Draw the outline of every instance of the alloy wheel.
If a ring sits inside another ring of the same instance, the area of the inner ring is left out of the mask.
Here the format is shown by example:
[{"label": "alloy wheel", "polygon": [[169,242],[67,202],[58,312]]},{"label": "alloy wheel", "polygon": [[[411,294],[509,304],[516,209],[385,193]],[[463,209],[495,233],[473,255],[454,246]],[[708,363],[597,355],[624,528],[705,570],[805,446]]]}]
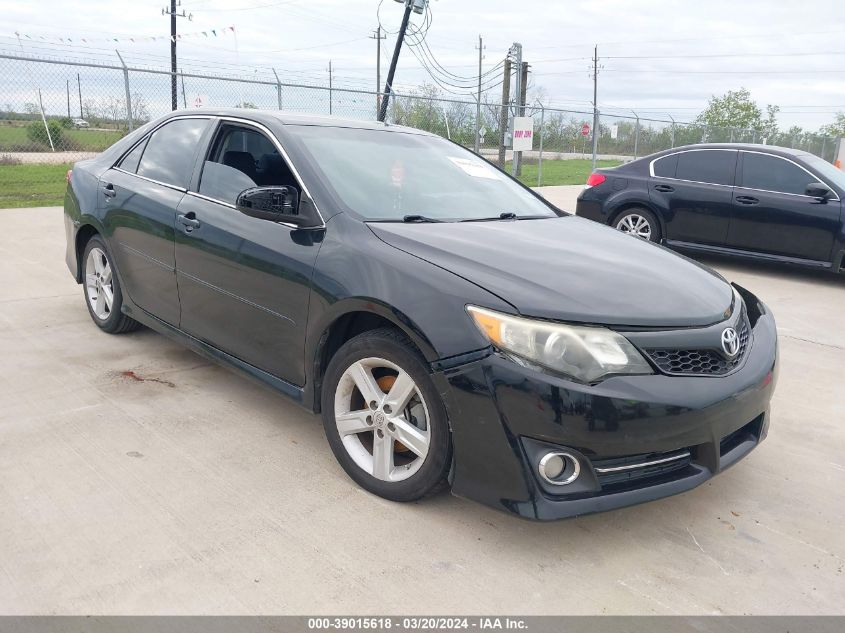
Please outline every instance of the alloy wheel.
[{"label": "alloy wheel", "polygon": [[86,262],[85,271],[85,278],[86,294],[94,315],[101,321],[107,320],[111,314],[114,297],[114,291],[112,273],[112,268],[104,251],[97,247],[90,249]]},{"label": "alloy wheel", "polygon": [[620,219],[616,226],[616,228],[624,233],[629,234],[647,240],[651,240],[652,234],[652,228],[648,219],[638,214],[627,214]]},{"label": "alloy wheel", "polygon": [[335,423],[344,448],[357,466],[375,478],[387,482],[402,481],[412,476],[420,469],[428,454],[431,439],[429,410],[418,386],[407,372],[397,365],[385,359],[371,357],[356,361],[342,374],[335,393],[334,403]]}]

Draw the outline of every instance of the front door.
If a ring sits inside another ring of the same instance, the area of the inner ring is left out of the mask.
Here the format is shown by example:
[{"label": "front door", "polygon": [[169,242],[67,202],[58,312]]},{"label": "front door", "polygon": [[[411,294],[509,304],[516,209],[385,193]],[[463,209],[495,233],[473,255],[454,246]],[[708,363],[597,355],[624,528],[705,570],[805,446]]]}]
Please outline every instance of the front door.
[{"label": "front door", "polygon": [[247,188],[265,185],[286,185],[301,189],[275,144],[263,131],[244,125],[222,121],[206,156],[196,191],[189,191],[179,206],[177,220],[176,263],[181,309],[181,330],[241,360],[300,387],[305,381],[304,346],[312,272],[322,237],[322,230],[300,230],[277,223],[243,215],[234,208],[237,194]]},{"label": "front door", "polygon": [[103,211],[104,225],[110,239],[111,249],[122,279],[124,291],[134,304],[150,314],[172,325],[178,325],[180,313],[175,271],[174,228],[177,208],[183,197],[193,168],[197,145],[209,121],[206,117],[174,120],[157,129],[149,138],[143,140],[101,177],[98,194]]},{"label": "front door", "polygon": [[649,197],[666,221],[666,239],[674,241],[714,245],[723,245],[727,236],[732,204],[732,189],[736,164],[736,150],[686,150],[656,160],[652,166],[653,174],[649,183]]},{"label": "front door", "polygon": [[833,243],[839,229],[841,204],[839,200],[819,201],[805,194],[806,185],[819,181],[818,177],[792,161],[775,155],[760,152],[742,151],[738,184],[734,191],[732,215],[727,245],[733,248],[781,256],[828,262],[832,259]]}]

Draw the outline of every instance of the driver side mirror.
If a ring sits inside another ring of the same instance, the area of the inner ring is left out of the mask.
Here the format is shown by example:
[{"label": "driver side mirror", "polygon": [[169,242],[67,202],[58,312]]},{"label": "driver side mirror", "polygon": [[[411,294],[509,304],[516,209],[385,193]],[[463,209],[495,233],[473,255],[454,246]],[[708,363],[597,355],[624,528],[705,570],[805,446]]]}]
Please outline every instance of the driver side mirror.
[{"label": "driver side mirror", "polygon": [[[239,194],[236,201],[236,207],[239,212],[251,217],[277,222],[292,224],[299,227],[317,226],[320,222],[308,212],[302,213],[298,192],[295,188],[286,186],[265,186],[246,189]],[[302,205],[303,209],[312,209],[311,205]]]},{"label": "driver side mirror", "polygon": [[816,182],[808,184],[805,190],[806,195],[816,198],[819,202],[823,202],[833,197],[833,193],[829,187],[821,183]]}]

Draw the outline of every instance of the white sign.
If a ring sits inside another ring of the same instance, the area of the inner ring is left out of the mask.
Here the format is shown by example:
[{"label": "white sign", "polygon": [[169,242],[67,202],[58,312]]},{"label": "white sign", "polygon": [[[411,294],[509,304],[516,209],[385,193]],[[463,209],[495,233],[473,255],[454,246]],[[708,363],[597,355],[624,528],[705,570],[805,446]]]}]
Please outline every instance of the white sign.
[{"label": "white sign", "polygon": [[610,134],[612,139],[617,139],[618,137],[618,125],[612,125],[610,128]]},{"label": "white sign", "polygon": [[190,107],[197,108],[202,108],[207,107],[209,103],[209,99],[208,95],[202,94],[198,94],[193,96],[191,100],[188,102]]},{"label": "white sign", "polygon": [[533,134],[534,122],[532,117],[515,117],[513,120],[513,151],[528,151],[533,149]]},{"label": "white sign", "polygon": [[841,169],[845,169],[845,138],[840,138],[837,142],[837,149],[836,154],[834,158],[834,165]]}]

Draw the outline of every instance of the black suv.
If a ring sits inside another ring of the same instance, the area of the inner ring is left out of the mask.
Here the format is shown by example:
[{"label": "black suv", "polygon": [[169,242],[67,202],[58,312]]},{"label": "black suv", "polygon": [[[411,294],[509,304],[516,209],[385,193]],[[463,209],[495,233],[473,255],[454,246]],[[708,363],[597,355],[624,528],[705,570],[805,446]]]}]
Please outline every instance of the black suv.
[{"label": "black suv", "polygon": [[576,215],[613,226],[624,232],[678,249],[734,255],[785,262],[842,272],[845,253],[845,228],[841,201],[845,195],[845,173],[818,157],[802,151],[772,146],[745,144],[708,144],[681,147],[654,154],[615,168],[597,170],[590,177],[577,203]]}]

